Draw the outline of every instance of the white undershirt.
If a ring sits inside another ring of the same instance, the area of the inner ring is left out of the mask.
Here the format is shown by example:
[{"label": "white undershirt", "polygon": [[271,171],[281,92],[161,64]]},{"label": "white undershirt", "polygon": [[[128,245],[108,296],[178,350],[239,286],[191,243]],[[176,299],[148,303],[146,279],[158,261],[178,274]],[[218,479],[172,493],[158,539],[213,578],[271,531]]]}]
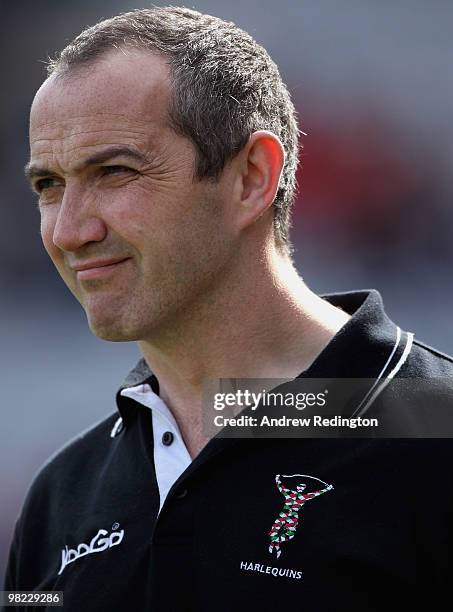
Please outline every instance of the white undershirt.
[{"label": "white undershirt", "polygon": [[[121,395],[132,399],[151,409],[152,414],[154,449],[154,458],[155,470],[159,492],[160,500],[159,513],[169,491],[174,483],[190,464],[192,460],[185,444],[178,426],[170,410],[160,397],[153,392],[149,384],[139,384],[139,385],[122,389]],[[174,436],[172,443],[167,446],[163,444],[162,437],[165,432],[171,432]]]}]

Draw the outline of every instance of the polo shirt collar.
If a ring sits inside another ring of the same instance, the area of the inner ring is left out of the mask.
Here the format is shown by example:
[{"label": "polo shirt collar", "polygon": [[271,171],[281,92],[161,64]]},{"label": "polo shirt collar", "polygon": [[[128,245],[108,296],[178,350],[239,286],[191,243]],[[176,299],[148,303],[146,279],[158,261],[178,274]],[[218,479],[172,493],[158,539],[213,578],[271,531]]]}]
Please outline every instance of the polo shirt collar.
[{"label": "polo shirt collar", "polygon": [[308,378],[376,378],[380,376],[385,364],[395,347],[401,331],[390,319],[385,312],[382,298],[379,292],[374,289],[326,294],[321,296],[334,306],[339,307],[352,316],[344,326],[338,331],[308,369],[299,376]]},{"label": "polo shirt collar", "polygon": [[[324,294],[319,296],[348,313],[352,316],[335,335],[307,370],[299,374],[300,378],[364,378],[375,379],[381,377],[394,360],[401,357],[404,345],[401,331],[390,319],[385,312],[382,297],[376,289]],[[128,375],[117,393],[117,403],[119,412],[126,427],[134,407],[129,403],[121,401],[120,393],[122,389],[146,383],[150,385],[155,394],[159,393],[158,381],[142,357]]]}]

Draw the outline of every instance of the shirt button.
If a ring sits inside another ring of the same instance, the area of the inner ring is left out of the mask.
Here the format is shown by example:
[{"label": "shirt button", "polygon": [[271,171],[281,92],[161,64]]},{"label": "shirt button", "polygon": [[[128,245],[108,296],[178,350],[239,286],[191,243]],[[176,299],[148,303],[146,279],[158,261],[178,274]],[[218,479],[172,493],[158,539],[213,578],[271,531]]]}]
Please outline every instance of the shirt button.
[{"label": "shirt button", "polygon": [[166,431],[162,436],[162,444],[166,446],[170,446],[172,443],[174,439],[174,434],[170,431]]},{"label": "shirt button", "polygon": [[180,490],[176,493],[175,494],[175,498],[178,499],[182,499],[186,497],[188,493],[188,490],[185,488]]}]

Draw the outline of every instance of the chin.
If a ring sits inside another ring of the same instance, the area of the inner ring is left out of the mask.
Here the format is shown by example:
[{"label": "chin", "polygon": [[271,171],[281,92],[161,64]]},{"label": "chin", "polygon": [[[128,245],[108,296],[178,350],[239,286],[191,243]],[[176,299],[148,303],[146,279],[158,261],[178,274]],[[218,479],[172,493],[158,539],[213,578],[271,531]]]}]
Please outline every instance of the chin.
[{"label": "chin", "polygon": [[119,342],[136,341],[137,337],[133,330],[122,324],[118,319],[114,320],[108,320],[104,317],[100,318],[87,316],[88,324],[90,329],[93,334],[100,339],[113,342]]},{"label": "chin", "polygon": [[101,340],[112,342],[127,342],[134,341],[137,339],[126,334],[123,334],[119,332],[111,330],[103,330],[101,331],[91,328],[92,333]]},{"label": "chin", "polygon": [[135,338],[125,333],[121,330],[103,327],[101,328],[90,326],[91,332],[98,338],[102,340],[113,342],[126,342],[135,340]]},{"label": "chin", "polygon": [[154,304],[141,305],[137,306],[132,300],[125,306],[117,304],[117,308],[112,308],[112,303],[108,304],[104,301],[100,302],[84,303],[84,308],[90,330],[94,335],[100,339],[113,342],[138,342],[151,337],[166,327],[168,323],[168,310],[153,308]]}]

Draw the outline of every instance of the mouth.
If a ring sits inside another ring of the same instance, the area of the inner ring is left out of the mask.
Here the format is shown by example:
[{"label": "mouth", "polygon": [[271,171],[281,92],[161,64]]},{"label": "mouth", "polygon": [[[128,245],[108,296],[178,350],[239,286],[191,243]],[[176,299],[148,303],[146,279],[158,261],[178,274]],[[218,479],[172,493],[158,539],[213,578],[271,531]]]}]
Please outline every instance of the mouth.
[{"label": "mouth", "polygon": [[73,266],[73,269],[76,273],[77,279],[81,281],[92,280],[97,280],[108,276],[117,271],[126,262],[130,260],[130,257],[119,259],[99,260],[88,262],[86,262]]}]

